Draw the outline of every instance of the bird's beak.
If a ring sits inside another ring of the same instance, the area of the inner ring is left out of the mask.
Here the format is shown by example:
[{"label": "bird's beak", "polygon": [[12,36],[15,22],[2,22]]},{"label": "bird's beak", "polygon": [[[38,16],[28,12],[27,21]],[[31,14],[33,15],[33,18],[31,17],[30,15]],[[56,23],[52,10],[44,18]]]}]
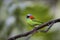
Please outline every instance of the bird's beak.
[{"label": "bird's beak", "polygon": [[31,19],[34,19],[34,17],[32,16],[28,17]]}]

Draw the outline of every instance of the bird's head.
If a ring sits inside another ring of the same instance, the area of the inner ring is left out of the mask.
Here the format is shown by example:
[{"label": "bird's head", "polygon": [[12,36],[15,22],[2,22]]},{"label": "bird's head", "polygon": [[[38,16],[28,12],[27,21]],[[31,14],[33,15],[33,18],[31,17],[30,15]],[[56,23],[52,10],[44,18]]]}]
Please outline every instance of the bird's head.
[{"label": "bird's head", "polygon": [[33,19],[35,18],[31,15],[33,14],[27,14],[27,18]]}]

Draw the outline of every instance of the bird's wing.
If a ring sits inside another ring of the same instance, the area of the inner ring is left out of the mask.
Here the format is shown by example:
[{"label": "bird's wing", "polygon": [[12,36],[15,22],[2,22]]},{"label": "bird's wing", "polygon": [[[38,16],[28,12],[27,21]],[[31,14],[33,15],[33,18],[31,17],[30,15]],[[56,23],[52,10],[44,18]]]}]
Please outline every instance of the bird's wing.
[{"label": "bird's wing", "polygon": [[27,19],[27,23],[30,25],[34,26],[42,24],[41,22],[35,20]]},{"label": "bird's wing", "polygon": [[45,23],[37,20],[38,19],[33,19],[34,22],[37,22],[43,24],[41,23]]}]

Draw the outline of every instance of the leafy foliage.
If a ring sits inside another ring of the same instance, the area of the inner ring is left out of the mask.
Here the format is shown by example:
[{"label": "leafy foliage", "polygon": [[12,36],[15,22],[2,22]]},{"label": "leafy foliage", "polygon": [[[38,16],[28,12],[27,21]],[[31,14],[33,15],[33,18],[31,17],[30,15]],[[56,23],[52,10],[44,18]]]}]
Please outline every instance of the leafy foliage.
[{"label": "leafy foliage", "polygon": [[[11,25],[11,27],[9,29],[7,29],[6,33],[3,35],[3,37],[0,38],[0,40],[5,40],[6,38],[5,38],[5,35],[7,35],[7,37],[9,37],[11,33],[14,30],[14,28],[17,28],[20,33],[23,31],[24,32],[28,31],[32,29],[32,27],[27,24],[25,18],[26,18],[26,14],[29,14],[29,13],[32,14],[38,20],[42,22],[46,22],[54,18],[54,16],[53,15],[50,15],[50,12],[49,9],[51,9],[49,7],[44,5],[44,6],[41,6],[41,5],[34,5],[34,6],[29,6],[24,9],[24,10],[21,10],[20,7],[18,7],[13,11],[13,14],[16,17],[16,21],[15,23],[14,26]],[[56,34],[57,32],[51,32],[51,33],[41,33],[41,32],[35,33],[30,40],[41,40],[42,39],[42,40],[54,40],[51,38],[54,37],[54,34],[56,36]],[[0,31],[4,32],[2,30],[3,30],[4,22],[3,22],[0,24]],[[1,3],[2,1],[0,0],[0,3]],[[51,37],[51,36],[53,36]],[[1,4],[0,4],[1,5]],[[21,31],[21,32],[20,31]],[[0,34],[1,35],[1,34]],[[4,38],[3,38],[4,37]]]}]

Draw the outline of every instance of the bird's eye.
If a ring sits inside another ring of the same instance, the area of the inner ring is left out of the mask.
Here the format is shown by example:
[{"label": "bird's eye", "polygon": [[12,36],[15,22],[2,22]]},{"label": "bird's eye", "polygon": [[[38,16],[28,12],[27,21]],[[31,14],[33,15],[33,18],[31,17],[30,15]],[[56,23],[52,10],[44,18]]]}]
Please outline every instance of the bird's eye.
[{"label": "bird's eye", "polygon": [[26,17],[29,18],[29,16]]}]

